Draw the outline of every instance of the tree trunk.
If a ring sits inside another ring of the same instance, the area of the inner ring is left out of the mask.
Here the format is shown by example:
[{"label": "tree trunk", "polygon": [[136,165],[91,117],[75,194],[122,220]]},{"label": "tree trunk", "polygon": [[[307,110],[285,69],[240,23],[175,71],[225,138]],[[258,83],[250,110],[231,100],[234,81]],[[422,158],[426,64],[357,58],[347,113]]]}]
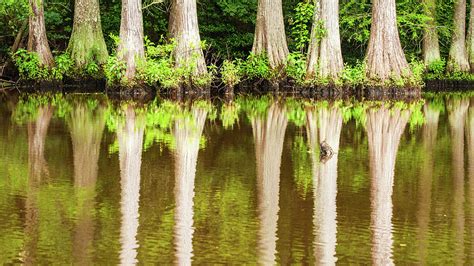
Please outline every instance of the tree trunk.
[{"label": "tree trunk", "polygon": [[410,76],[411,72],[400,42],[396,19],[396,11],[395,0],[374,0],[372,8],[372,20],[371,31],[366,58],[366,74],[369,79],[378,80],[384,82],[392,77],[395,78]]},{"label": "tree trunk", "polygon": [[39,60],[41,66],[52,67],[54,64],[54,60],[48,43],[45,26],[43,0],[29,0],[30,9],[29,22],[29,28],[28,51],[37,53]]},{"label": "tree trunk", "polygon": [[466,0],[456,0],[454,6],[455,7],[453,21],[453,26],[454,30],[452,36],[451,45],[449,53],[447,69],[449,72],[453,72],[457,71],[466,72],[470,70],[467,53],[466,44],[465,24],[466,22]]},{"label": "tree trunk", "polygon": [[199,32],[196,3],[196,0],[173,0],[171,9],[169,29],[171,37],[176,41],[176,46],[174,51],[175,65],[177,67],[192,67],[192,75],[197,76],[208,73],[202,49],[201,48],[201,41]]},{"label": "tree trunk", "polygon": [[133,82],[136,78],[136,69],[138,60],[144,60],[144,44],[142,10],[142,0],[122,0],[121,26],[120,29],[120,43],[117,52],[119,59],[125,62],[126,66],[126,72],[124,81],[129,82]]},{"label": "tree trunk", "polygon": [[438,33],[437,33],[435,17],[436,17],[436,0],[423,0],[424,10],[425,14],[428,18],[426,27],[424,31],[423,42],[423,58],[425,65],[429,65],[433,62],[441,59],[439,45]]},{"label": "tree trunk", "polygon": [[467,47],[468,59],[470,67],[471,72],[474,72],[474,0],[471,0],[470,7],[470,14],[468,30],[467,37]]},{"label": "tree trunk", "polygon": [[[343,69],[343,62],[339,29],[339,2],[332,0],[318,0],[315,4],[312,26],[311,37],[308,54],[307,77],[311,78],[315,75],[315,71],[320,77],[326,78],[325,77],[337,78]],[[326,33],[324,35],[320,36],[323,29]]]},{"label": "tree trunk", "polygon": [[282,0],[259,0],[258,3],[256,26],[253,46],[252,51],[255,55],[265,54],[268,58],[270,67],[274,69],[283,66],[286,62],[289,52],[286,39],[283,15],[282,4]]},{"label": "tree trunk", "polygon": [[103,35],[101,24],[99,5],[99,0],[76,0],[75,2],[73,30],[71,36],[68,47],[68,50],[77,67],[83,67],[90,63],[95,62],[101,65],[106,63],[108,55],[107,49]]}]

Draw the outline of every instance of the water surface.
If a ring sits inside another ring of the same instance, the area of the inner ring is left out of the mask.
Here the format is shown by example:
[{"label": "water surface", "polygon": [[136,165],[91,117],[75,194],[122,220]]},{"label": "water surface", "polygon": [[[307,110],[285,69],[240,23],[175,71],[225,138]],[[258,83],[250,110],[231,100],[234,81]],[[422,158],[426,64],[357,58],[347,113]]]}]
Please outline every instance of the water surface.
[{"label": "water surface", "polygon": [[[474,99],[467,94],[431,96],[411,103],[393,102],[318,101],[292,99],[242,97],[228,103],[203,100],[181,103],[158,99],[148,104],[111,102],[103,95],[86,95],[11,97],[2,99],[0,110],[0,263],[70,263],[99,264],[170,263],[297,264],[368,263],[473,264],[474,257]],[[333,149],[332,157],[320,157],[320,144],[323,140]]]}]

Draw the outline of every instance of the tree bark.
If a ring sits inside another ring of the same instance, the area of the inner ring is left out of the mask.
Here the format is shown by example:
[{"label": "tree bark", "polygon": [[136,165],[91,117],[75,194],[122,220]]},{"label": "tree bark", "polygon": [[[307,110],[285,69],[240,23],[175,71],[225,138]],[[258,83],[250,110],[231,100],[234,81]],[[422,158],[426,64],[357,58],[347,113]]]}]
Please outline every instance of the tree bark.
[{"label": "tree bark", "polygon": [[286,39],[283,15],[282,4],[282,0],[259,0],[258,3],[256,26],[253,46],[252,51],[255,55],[265,54],[268,58],[270,67],[274,69],[283,66],[286,62],[289,52]]},{"label": "tree bark", "polygon": [[29,0],[30,9],[29,22],[29,36],[27,50],[30,52],[36,52],[39,58],[39,62],[41,66],[50,67],[54,66],[54,61],[48,42],[46,32],[45,22],[44,17],[44,4],[43,0]]},{"label": "tree bark", "polygon": [[[307,77],[312,78],[316,73],[321,77],[325,78],[326,77],[337,78],[340,74],[343,68],[343,63],[339,27],[339,1],[329,0],[317,0],[315,4],[312,26],[311,37],[308,54],[307,71]],[[322,30],[326,31],[324,35],[320,36]]]},{"label": "tree bark", "polygon": [[454,6],[455,10],[454,11],[453,24],[454,30],[452,36],[451,45],[449,53],[447,69],[450,73],[456,71],[466,72],[470,70],[466,46],[466,34],[465,30],[466,16],[466,0],[456,0]]},{"label": "tree bark", "polygon": [[129,82],[136,80],[136,76],[137,60],[144,60],[144,36],[143,29],[142,6],[142,0],[122,0],[122,6],[120,34],[120,43],[117,52],[119,59],[125,62],[126,66],[126,72],[124,81]]},{"label": "tree bark", "polygon": [[470,13],[468,30],[467,37],[467,47],[468,59],[470,67],[471,72],[474,72],[474,0],[471,0],[470,7]]},{"label": "tree bark", "polygon": [[439,42],[438,33],[436,27],[436,23],[435,19],[436,15],[436,0],[423,0],[424,10],[425,14],[428,18],[426,27],[424,31],[423,42],[423,58],[425,65],[429,65],[433,62],[441,59],[439,46]]},{"label": "tree bark", "polygon": [[401,45],[396,20],[396,11],[395,0],[374,0],[372,7],[372,20],[371,31],[366,58],[366,74],[369,79],[375,80],[379,80],[383,82],[391,78],[397,78],[410,76],[411,72]]},{"label": "tree bark", "polygon": [[103,35],[101,24],[99,5],[99,0],[76,0],[75,2],[73,30],[71,36],[68,47],[68,50],[77,67],[83,67],[90,63],[95,62],[101,65],[106,63],[108,55],[107,49]]},{"label": "tree bark", "polygon": [[169,29],[171,37],[175,39],[176,45],[174,50],[175,66],[178,67],[192,67],[192,75],[197,76],[208,73],[202,49],[201,48],[201,41],[199,32],[196,3],[196,0],[173,0],[171,8]]}]

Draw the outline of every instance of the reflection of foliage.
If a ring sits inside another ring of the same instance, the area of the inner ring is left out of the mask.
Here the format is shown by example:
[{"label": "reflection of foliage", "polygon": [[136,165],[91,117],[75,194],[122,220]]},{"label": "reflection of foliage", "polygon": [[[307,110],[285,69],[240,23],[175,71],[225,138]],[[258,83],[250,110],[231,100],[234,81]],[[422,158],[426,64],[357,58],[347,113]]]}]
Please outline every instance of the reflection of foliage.
[{"label": "reflection of foliage", "polygon": [[309,148],[302,135],[296,135],[292,145],[291,153],[291,157],[293,162],[293,173],[298,192],[304,200],[309,195],[307,194],[311,191],[312,185],[311,158]]},{"label": "reflection of foliage", "polygon": [[242,109],[249,119],[261,116],[261,117],[265,116],[268,109],[271,104],[271,98],[267,96],[257,97],[249,96],[245,96],[247,97],[241,97],[237,98],[236,102],[239,103],[242,108]]},{"label": "reflection of foliage", "polygon": [[52,105],[52,106],[64,108],[61,103],[62,101],[62,94],[52,94],[47,93],[41,94],[21,95],[19,100],[12,115],[12,119],[18,124],[23,124],[35,120],[37,115],[38,110],[40,106]]},{"label": "reflection of foliage", "polygon": [[305,110],[301,102],[294,98],[291,98],[285,101],[285,102],[287,113],[288,121],[293,123],[297,126],[300,127],[304,125],[306,121],[306,115]]},{"label": "reflection of foliage", "polygon": [[221,121],[224,128],[225,129],[232,129],[235,123],[238,123],[239,119],[239,113],[241,109],[241,107],[239,103],[232,102],[232,103],[222,105],[220,110],[219,117]]}]

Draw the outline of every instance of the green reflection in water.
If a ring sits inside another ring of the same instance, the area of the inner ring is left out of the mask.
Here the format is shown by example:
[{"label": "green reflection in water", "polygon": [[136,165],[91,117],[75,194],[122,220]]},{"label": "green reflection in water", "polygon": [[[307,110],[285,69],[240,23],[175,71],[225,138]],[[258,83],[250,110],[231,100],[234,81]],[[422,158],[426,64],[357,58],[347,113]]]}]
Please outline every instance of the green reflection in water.
[{"label": "green reflection in water", "polygon": [[[224,103],[212,103],[208,100],[180,102],[158,99],[148,103],[112,102],[102,95],[45,95],[2,100],[0,127],[0,262],[101,264],[106,263],[232,263],[267,264],[314,263],[447,264],[471,264],[474,256],[473,231],[474,219],[472,170],[474,113],[471,95],[428,95],[423,102],[359,102],[350,100],[322,101],[275,97],[240,97]],[[331,158],[320,158],[319,144],[325,140],[335,153]]]}]

